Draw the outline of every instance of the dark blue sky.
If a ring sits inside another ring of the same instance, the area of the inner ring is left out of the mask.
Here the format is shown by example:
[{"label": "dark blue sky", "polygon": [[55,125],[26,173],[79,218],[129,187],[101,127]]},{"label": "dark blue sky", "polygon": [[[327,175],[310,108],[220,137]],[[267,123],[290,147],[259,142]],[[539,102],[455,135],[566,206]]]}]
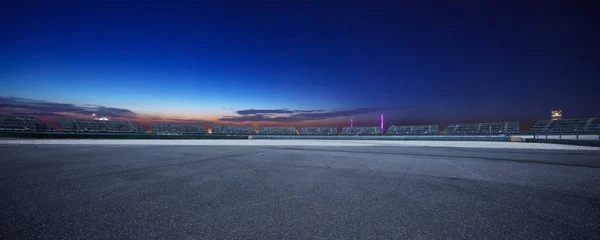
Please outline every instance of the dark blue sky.
[{"label": "dark blue sky", "polygon": [[[417,3],[328,1],[302,2],[272,1],[264,2],[190,1],[165,3],[113,1],[4,1],[1,12],[0,67],[0,96],[22,98],[83,106],[101,106],[130,110],[136,118],[160,118],[269,124],[304,125],[343,122],[352,117],[369,125],[377,125],[379,112],[384,112],[394,124],[445,123],[513,120],[528,121],[548,118],[551,109],[562,109],[567,118],[600,116],[597,104],[600,100],[598,62],[600,37],[592,6],[575,1],[559,3],[535,1],[467,1],[443,3],[435,1],[421,1]],[[306,118],[296,112],[276,113],[266,111],[278,109],[299,110],[317,110],[328,113]],[[250,115],[239,114],[247,109],[264,110]],[[17,109],[4,104],[5,112]],[[60,109],[52,109],[56,113],[70,114]],[[19,110],[38,111],[33,107],[24,109]]]}]

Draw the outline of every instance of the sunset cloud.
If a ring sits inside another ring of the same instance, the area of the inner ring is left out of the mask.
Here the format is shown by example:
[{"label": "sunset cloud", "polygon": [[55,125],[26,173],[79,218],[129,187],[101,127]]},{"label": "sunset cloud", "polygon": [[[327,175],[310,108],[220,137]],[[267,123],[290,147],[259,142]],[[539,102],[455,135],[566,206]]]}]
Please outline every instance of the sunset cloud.
[{"label": "sunset cloud", "polygon": [[145,125],[153,123],[188,123],[201,124],[210,126],[224,122],[245,124],[278,123],[282,125],[297,124],[300,122],[325,120],[326,121],[334,120],[343,117],[357,116],[390,109],[398,109],[401,107],[385,108],[361,108],[337,110],[313,109],[289,109],[285,108],[277,109],[249,109],[235,110],[231,109],[232,114],[227,116],[219,116],[213,119],[208,120],[192,118],[186,118],[174,116],[163,116],[156,114],[137,113],[129,109],[86,104],[81,105],[12,97],[0,97],[0,111],[17,115],[25,115],[43,117],[47,119],[66,117],[80,118],[94,114],[111,119],[117,119],[129,121],[137,121]]},{"label": "sunset cloud", "polygon": [[[22,98],[8,97],[0,97],[0,108],[7,110],[13,113],[25,113],[26,115],[55,116],[64,116],[67,114],[90,115],[94,114],[105,117],[118,118],[130,118],[136,115],[132,110],[112,107],[108,107],[96,105],[79,105],[64,103],[60,103]],[[28,114],[27,111],[33,111]],[[17,111],[10,111],[15,110]]]},{"label": "sunset cloud", "polygon": [[325,110],[299,110],[279,109],[248,109],[246,110],[240,110],[236,111],[237,114],[242,115],[254,115],[273,114],[297,114],[302,113],[321,112]]},{"label": "sunset cloud", "polygon": [[264,109],[260,110],[252,109],[235,111],[241,116],[228,116],[220,118],[219,121],[234,122],[259,122],[263,121],[270,122],[295,122],[330,119],[341,117],[346,117],[371,113],[388,109],[396,109],[401,107],[396,107],[392,108],[360,108],[334,111],[318,110],[299,110],[277,109]]}]

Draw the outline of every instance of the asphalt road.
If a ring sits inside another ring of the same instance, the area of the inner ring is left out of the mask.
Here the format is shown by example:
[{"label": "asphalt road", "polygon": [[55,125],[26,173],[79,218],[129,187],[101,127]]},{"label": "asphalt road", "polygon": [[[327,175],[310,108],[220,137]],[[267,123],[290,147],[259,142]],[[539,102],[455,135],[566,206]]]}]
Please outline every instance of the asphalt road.
[{"label": "asphalt road", "polygon": [[596,239],[600,238],[600,151],[581,151],[390,146],[352,147],[270,146],[188,146],[0,145],[0,238],[5,239]]}]

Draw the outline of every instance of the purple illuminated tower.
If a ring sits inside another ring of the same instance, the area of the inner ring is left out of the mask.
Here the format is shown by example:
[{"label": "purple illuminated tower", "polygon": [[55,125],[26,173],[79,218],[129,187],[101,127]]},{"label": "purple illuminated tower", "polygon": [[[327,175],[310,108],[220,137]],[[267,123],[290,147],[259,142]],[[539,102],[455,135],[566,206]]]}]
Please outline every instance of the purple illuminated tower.
[{"label": "purple illuminated tower", "polygon": [[353,126],[353,119],[351,119],[350,122],[350,128],[354,127]]},{"label": "purple illuminated tower", "polygon": [[380,118],[381,119],[380,122],[381,128],[383,133],[384,129],[384,115],[385,114],[381,113]]}]

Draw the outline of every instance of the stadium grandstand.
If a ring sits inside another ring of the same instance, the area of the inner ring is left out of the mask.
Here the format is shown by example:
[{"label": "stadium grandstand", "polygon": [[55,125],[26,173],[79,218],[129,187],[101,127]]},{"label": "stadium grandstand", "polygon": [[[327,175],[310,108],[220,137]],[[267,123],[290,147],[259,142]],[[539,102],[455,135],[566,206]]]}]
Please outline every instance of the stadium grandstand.
[{"label": "stadium grandstand", "polygon": [[503,135],[519,133],[520,131],[520,122],[497,122],[495,123],[480,123],[458,124],[451,124],[446,127],[444,134],[449,135]]},{"label": "stadium grandstand", "polygon": [[[577,118],[579,119],[538,120],[525,134],[549,134],[560,135],[577,134],[600,135],[600,118]],[[59,123],[64,132],[116,133],[148,133],[140,123],[103,120],[90,120],[67,118],[60,118]],[[338,129],[333,127],[305,127],[297,129],[293,127],[263,127],[259,128],[258,134],[265,135],[312,135],[383,135],[384,133],[380,127],[344,127],[339,134]],[[483,123],[449,124],[444,131],[444,135],[477,135],[482,136],[520,134],[520,122],[496,122],[494,123]],[[38,132],[51,130],[48,126],[35,117],[6,115],[0,114],[0,131],[34,131]],[[209,133],[202,125],[182,123],[152,123],[152,133],[160,135],[199,135]],[[409,125],[407,126],[390,126],[384,135],[440,135],[440,125]],[[250,126],[215,126],[212,130],[212,134],[223,135],[253,135],[258,132]]]},{"label": "stadium grandstand", "polygon": [[59,123],[64,132],[87,132],[110,133],[147,133],[146,129],[144,129],[140,123],[134,122],[107,121],[97,120],[71,119],[73,118],[60,118]]},{"label": "stadium grandstand", "polygon": [[4,115],[0,115],[0,131],[45,131],[48,127],[38,119],[34,117],[30,116],[18,116]]},{"label": "stadium grandstand", "polygon": [[296,133],[296,128],[294,127],[263,127],[259,128],[258,134],[265,135],[295,135]]},{"label": "stadium grandstand", "polygon": [[600,118],[582,118],[578,119],[573,119],[551,120],[542,120],[538,121],[530,128],[529,132],[539,134],[600,134]]},{"label": "stadium grandstand", "polygon": [[383,132],[380,126],[375,126],[377,127],[344,127],[342,130],[341,135],[379,135],[383,134]]},{"label": "stadium grandstand", "polygon": [[397,126],[391,125],[386,132],[386,135],[436,135],[440,134],[440,130],[439,125],[425,125],[403,126]]},{"label": "stadium grandstand", "polygon": [[212,134],[236,135],[251,135],[256,134],[256,132],[253,127],[249,126],[214,126],[212,130]]},{"label": "stadium grandstand", "polygon": [[171,123],[152,123],[152,133],[162,135],[189,135],[208,134],[204,126],[193,124]]},{"label": "stadium grandstand", "polygon": [[337,128],[329,127],[308,127],[306,128],[300,128],[299,131],[301,135],[336,135],[338,134],[338,130]]}]

